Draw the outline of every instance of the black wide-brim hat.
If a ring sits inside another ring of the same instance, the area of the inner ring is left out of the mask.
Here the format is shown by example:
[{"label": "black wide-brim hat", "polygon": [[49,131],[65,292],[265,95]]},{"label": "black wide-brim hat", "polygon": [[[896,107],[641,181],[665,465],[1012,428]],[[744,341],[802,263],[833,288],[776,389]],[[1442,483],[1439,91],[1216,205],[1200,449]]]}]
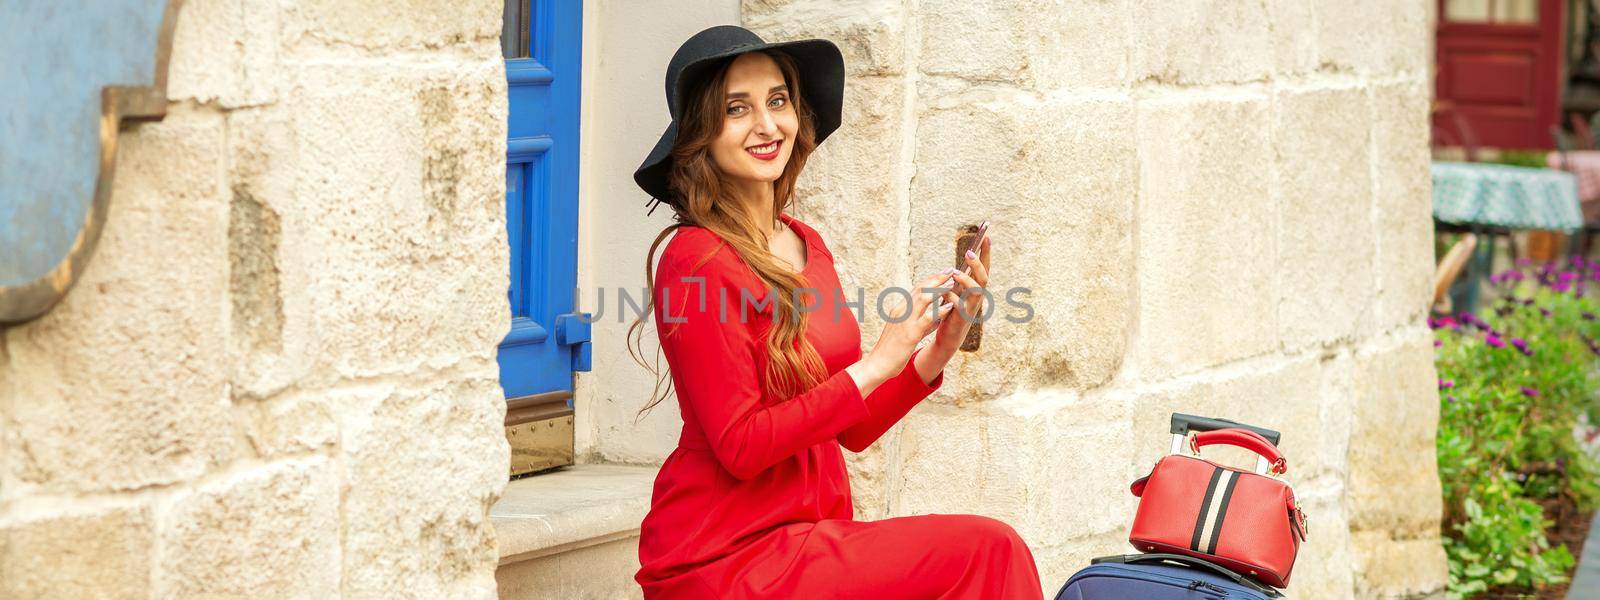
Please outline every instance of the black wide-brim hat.
[{"label": "black wide-brim hat", "polygon": [[671,122],[646,159],[634,173],[635,183],[651,196],[650,215],[661,202],[675,205],[681,196],[668,185],[672,162],[671,151],[675,143],[686,93],[724,59],[752,51],[771,50],[785,53],[794,58],[799,70],[800,94],[813,113],[815,143],[819,144],[840,126],[845,74],[842,54],[835,44],[825,39],[814,39],[769,43],[750,31],[739,26],[723,25],[709,28],[696,34],[683,43],[672,57],[666,72],[665,87]]}]

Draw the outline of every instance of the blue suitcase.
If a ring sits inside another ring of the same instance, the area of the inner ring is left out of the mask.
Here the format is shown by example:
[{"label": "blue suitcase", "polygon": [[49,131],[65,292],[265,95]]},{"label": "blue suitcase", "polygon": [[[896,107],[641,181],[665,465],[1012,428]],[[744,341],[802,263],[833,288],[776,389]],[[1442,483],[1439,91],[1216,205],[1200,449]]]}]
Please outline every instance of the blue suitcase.
[{"label": "blue suitcase", "polygon": [[1205,600],[1225,598],[1229,600],[1266,600],[1283,597],[1277,591],[1210,562],[1182,555],[1153,553],[1094,558],[1091,565],[1073,575],[1058,593],[1054,600]]}]

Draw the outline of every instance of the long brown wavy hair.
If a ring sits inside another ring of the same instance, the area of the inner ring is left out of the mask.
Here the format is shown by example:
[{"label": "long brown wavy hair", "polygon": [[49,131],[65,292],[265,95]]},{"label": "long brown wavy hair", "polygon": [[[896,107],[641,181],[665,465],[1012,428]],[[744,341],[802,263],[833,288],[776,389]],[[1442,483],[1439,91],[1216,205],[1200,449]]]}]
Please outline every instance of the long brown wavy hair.
[{"label": "long brown wavy hair", "polygon": [[[768,224],[759,224],[737,199],[710,155],[710,145],[723,131],[726,73],[735,57],[729,57],[713,68],[701,84],[689,93],[672,154],[673,164],[669,175],[675,223],[662,230],[650,247],[645,264],[646,283],[651,292],[645,313],[634,321],[627,332],[630,355],[657,378],[650,401],[639,411],[635,422],[673,391],[670,376],[659,368],[660,350],[658,346],[655,367],[646,364],[642,357],[643,327],[656,310],[656,297],[652,267],[658,247],[670,233],[683,226],[698,226],[713,232],[734,250],[774,295],[773,323],[765,340],[768,358],[762,380],[763,391],[775,398],[786,398],[812,387],[826,378],[826,367],[817,351],[804,336],[807,315],[796,310],[794,289],[806,286],[806,280],[766,249]],[[781,213],[793,200],[796,181],[815,146],[814,116],[800,91],[799,70],[793,58],[783,52],[761,51],[776,62],[788,87],[791,106],[798,116],[798,127],[788,162],[781,176],[773,184],[773,215]],[[695,264],[705,264],[720,246]]]}]

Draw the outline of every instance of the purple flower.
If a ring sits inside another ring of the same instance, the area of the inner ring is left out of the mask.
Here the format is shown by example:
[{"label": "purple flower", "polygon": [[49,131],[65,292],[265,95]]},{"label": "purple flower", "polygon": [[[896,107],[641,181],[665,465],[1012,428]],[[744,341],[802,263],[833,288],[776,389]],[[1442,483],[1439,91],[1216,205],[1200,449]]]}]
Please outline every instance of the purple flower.
[{"label": "purple flower", "polygon": [[1434,347],[1442,347],[1443,343],[1441,339],[1435,339],[1434,342]]},{"label": "purple flower", "polygon": [[1596,315],[1585,311],[1581,315],[1584,320],[1588,321],[1592,321],[1596,319]]},{"label": "purple flower", "polygon": [[1513,338],[1510,343],[1518,350],[1527,356],[1533,356],[1533,352],[1529,347],[1528,343],[1523,338]]},{"label": "purple flower", "polygon": [[1504,341],[1498,336],[1493,333],[1488,333],[1485,339],[1486,343],[1492,347],[1497,348],[1501,348],[1505,347]]},{"label": "purple flower", "polygon": [[[1552,314],[1550,310],[1544,307],[1539,307],[1540,313],[1545,317],[1550,317]],[[1557,290],[1560,291],[1566,291],[1564,290]]]},{"label": "purple flower", "polygon": [[1579,278],[1580,276],[1578,273],[1574,272],[1563,271],[1559,273],[1559,281],[1566,283],[1570,283]]},{"label": "purple flower", "polygon": [[1572,287],[1569,283],[1565,282],[1555,282],[1551,284],[1552,289],[1559,293],[1565,293],[1569,291]]},{"label": "purple flower", "polygon": [[1564,457],[1556,458],[1556,464],[1557,468],[1564,471],[1566,468],[1567,462]]},{"label": "purple flower", "polygon": [[1440,378],[1438,381],[1438,389],[1442,389],[1441,390],[1453,388],[1455,385],[1453,381]]},{"label": "purple flower", "polygon": [[1457,400],[1458,401],[1456,397],[1452,395],[1447,395],[1447,401],[1452,404],[1457,403]]},{"label": "purple flower", "polygon": [[1532,397],[1536,397],[1539,395],[1539,391],[1533,388],[1525,386],[1520,387],[1521,392],[1527,396]]}]

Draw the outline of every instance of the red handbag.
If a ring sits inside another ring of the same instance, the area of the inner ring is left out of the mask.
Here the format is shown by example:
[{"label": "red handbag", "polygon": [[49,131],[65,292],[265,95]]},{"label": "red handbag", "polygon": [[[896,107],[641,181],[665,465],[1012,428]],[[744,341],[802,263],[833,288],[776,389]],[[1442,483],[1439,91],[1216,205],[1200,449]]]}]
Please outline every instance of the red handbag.
[{"label": "red handbag", "polygon": [[[1185,554],[1210,561],[1275,587],[1286,588],[1300,544],[1306,539],[1306,519],[1288,482],[1282,478],[1288,464],[1276,447],[1263,436],[1242,428],[1227,428],[1195,434],[1190,445],[1191,454],[1175,453],[1161,458],[1149,475],[1132,482],[1131,491],[1140,500],[1129,540],[1140,551]],[[1270,465],[1265,474],[1225,467],[1199,457],[1199,448],[1215,444],[1238,446],[1256,452]]]}]

